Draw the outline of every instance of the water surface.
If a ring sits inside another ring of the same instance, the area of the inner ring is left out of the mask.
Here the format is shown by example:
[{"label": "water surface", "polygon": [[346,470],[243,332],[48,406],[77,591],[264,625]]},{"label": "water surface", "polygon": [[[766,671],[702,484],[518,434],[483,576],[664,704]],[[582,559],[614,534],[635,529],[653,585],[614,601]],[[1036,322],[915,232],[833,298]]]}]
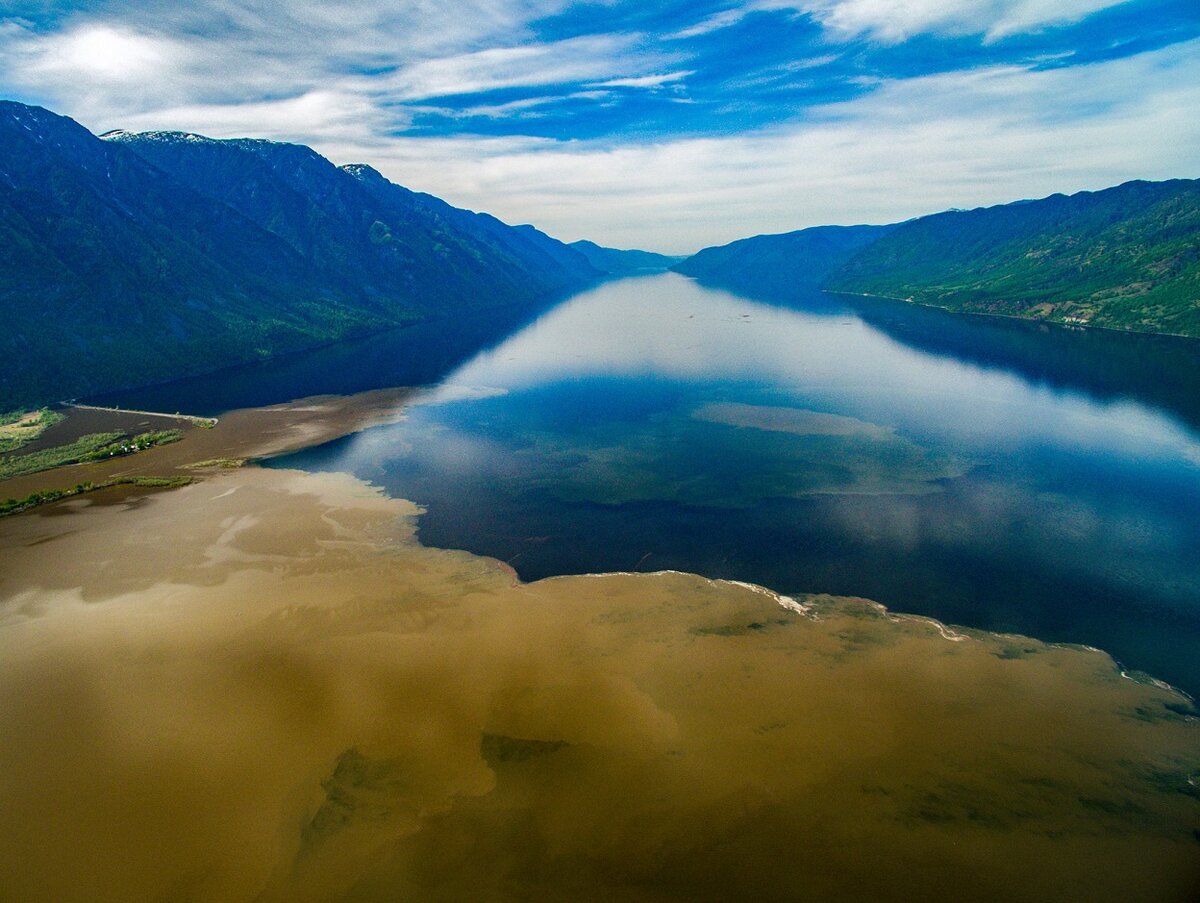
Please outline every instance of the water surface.
[{"label": "water surface", "polygon": [[446,375],[400,422],[278,460],[280,466],[349,471],[428,507],[420,526],[423,542],[499,557],[528,579],[567,573],[676,569],[764,584],[786,593],[824,592],[873,598],[896,610],[927,614],[951,623],[1095,646],[1196,694],[1200,688],[1200,439],[1194,415],[1200,375],[1194,343],[1046,330],[872,302],[850,305],[822,296],[787,307],[759,302],[666,275],[612,282],[570,299]]},{"label": "water surface", "polygon": [[1177,693],[1120,677],[1105,654],[982,633],[965,636],[923,619],[891,617],[869,602],[823,597],[780,598],[759,588],[670,573],[563,577],[523,585],[495,561],[414,543],[415,506],[382,497],[348,475],[242,468],[129,505],[79,505],[0,520],[0,897],[25,903],[130,903],[134,901],[597,901],[943,901],[978,900],[1186,903],[1200,886],[1200,725]]}]

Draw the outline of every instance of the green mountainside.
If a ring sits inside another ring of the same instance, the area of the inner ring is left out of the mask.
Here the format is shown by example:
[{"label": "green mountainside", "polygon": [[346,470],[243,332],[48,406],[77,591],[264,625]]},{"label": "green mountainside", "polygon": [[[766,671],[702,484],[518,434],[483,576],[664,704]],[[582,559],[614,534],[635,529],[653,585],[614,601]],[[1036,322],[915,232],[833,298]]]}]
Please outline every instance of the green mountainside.
[{"label": "green mountainside", "polygon": [[513,227],[394,185],[368,167],[337,167],[307,148],[264,141],[216,141],[183,133],[113,134],[103,141],[71,120],[37,107],[0,100],[0,311],[6,327],[0,334],[0,410],[37,406],[46,402],[190,375],[430,318],[452,317],[491,307],[528,303],[581,286],[601,276],[583,255],[529,227]]},{"label": "green mountainside", "polygon": [[778,298],[815,289],[906,300],[950,310],[1155,333],[1200,337],[1200,180],[1179,179],[1158,183],[1135,181],[1104,190],[924,216],[895,226],[817,227],[780,235],[764,235],[701,251],[671,269],[709,283]]},{"label": "green mountainside", "polygon": [[733,288],[774,292],[810,288],[902,299],[951,310],[1200,337],[1200,180],[1157,182],[1134,181],[1106,190],[926,216],[881,231],[852,233],[862,242],[845,254],[845,247],[830,251],[819,242],[832,227],[819,227],[785,235],[761,236],[702,251],[673,269]]},{"label": "green mountainside", "polygon": [[864,250],[826,282],[827,289],[901,297],[950,309],[1080,323],[1122,329],[1200,336],[1200,181],[1176,180],[1158,183],[1135,181],[1104,190],[968,211],[952,211],[908,222]]}]

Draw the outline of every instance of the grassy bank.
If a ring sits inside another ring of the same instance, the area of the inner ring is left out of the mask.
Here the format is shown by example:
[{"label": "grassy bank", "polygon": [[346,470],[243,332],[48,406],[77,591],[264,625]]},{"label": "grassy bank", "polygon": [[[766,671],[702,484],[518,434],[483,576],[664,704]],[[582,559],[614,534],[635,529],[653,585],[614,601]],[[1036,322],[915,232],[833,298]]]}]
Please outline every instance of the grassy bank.
[{"label": "grassy bank", "polygon": [[0,517],[18,513],[48,503],[98,490],[124,485],[147,488],[174,488],[192,483],[192,479],[188,477],[119,477],[97,483],[86,481],[67,489],[42,490],[20,499],[11,498],[0,502]]},{"label": "grassy bank", "polygon": [[34,411],[13,411],[0,415],[0,454],[9,454],[22,448],[39,437],[51,426],[63,420],[65,415],[46,408]]},{"label": "grassy bank", "polygon": [[181,430],[167,430],[142,433],[130,439],[127,433],[119,432],[98,433],[86,435],[73,442],[23,455],[0,458],[0,480],[26,475],[66,465],[100,460],[132,454],[159,445],[172,443],[182,438]]}]

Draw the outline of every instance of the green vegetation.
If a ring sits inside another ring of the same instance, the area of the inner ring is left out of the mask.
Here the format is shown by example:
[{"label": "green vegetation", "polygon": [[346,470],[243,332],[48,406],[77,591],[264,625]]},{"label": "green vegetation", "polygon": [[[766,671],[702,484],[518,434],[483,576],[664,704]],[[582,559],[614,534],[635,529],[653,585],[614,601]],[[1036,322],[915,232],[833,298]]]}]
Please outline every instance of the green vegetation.
[{"label": "green vegetation", "polygon": [[195,462],[185,465],[188,469],[234,469],[242,467],[245,463],[245,459],[239,458],[227,458],[208,459]]},{"label": "green vegetation", "polygon": [[671,269],[709,283],[765,297],[787,299],[817,289],[909,301],[945,309],[1144,332],[1200,337],[1200,179],[1160,182],[1131,182],[1099,192],[1084,192],[967,211],[949,211],[886,227],[816,227],[782,235],[758,236],[701,251]]},{"label": "green vegetation", "polygon": [[97,483],[86,481],[68,489],[46,490],[33,493],[21,499],[10,498],[0,502],[0,517],[18,513],[40,505],[98,490],[123,485],[147,488],[172,488],[187,485],[193,481],[190,477],[181,476],[177,477],[120,477]]},{"label": "green vegetation", "polygon": [[953,310],[1048,320],[1063,323],[1200,337],[1200,181],[1178,180],[1160,183],[1132,182],[1104,191],[1048,198],[978,210],[948,212],[908,222],[864,249],[825,283],[826,289],[901,298]]},{"label": "green vegetation", "polygon": [[155,431],[139,434],[132,439],[127,439],[123,433],[121,439],[87,453],[78,459],[81,462],[93,461],[130,454],[159,445],[168,444],[182,439],[182,432],[176,428],[171,430]]},{"label": "green vegetation", "polygon": [[41,450],[25,455],[0,458],[0,480],[8,479],[71,464],[95,461],[134,453],[158,445],[171,443],[183,438],[180,430],[166,430],[140,434],[131,439],[124,432],[109,432],[86,435],[69,444]]},{"label": "green vegetation", "polygon": [[7,454],[17,450],[40,437],[49,427],[65,419],[61,413],[44,408],[36,411],[15,411],[0,415],[0,454]]},{"label": "green vegetation", "polygon": [[77,463],[89,455],[126,437],[121,431],[86,435],[69,444],[41,450],[24,455],[0,458],[0,479],[8,479],[45,470],[64,465]]}]

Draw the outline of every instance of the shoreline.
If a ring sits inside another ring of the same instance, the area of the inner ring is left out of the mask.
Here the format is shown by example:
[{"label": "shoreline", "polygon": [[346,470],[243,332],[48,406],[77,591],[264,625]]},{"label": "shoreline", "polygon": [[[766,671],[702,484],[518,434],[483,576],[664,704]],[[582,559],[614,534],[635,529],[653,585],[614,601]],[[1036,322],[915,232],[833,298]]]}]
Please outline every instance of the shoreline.
[{"label": "shoreline", "polygon": [[1079,330],[1097,330],[1115,334],[1154,336],[1200,342],[1200,336],[1177,333],[1145,330],[1137,330],[1089,323],[1069,323],[1058,320],[992,312],[952,308],[908,298],[860,292],[853,292],[818,288],[822,294],[837,295],[855,298],[865,298],[896,302],[932,310],[937,310],[949,314],[998,319],[1057,327],[1068,331]]},{"label": "shoreline", "polygon": [[216,417],[206,417],[181,413],[177,412],[173,414],[161,412],[106,406],[92,405],[71,401],[59,403],[56,407],[71,409],[103,412],[122,413],[176,420],[185,420],[204,427],[215,427],[220,420]]}]

